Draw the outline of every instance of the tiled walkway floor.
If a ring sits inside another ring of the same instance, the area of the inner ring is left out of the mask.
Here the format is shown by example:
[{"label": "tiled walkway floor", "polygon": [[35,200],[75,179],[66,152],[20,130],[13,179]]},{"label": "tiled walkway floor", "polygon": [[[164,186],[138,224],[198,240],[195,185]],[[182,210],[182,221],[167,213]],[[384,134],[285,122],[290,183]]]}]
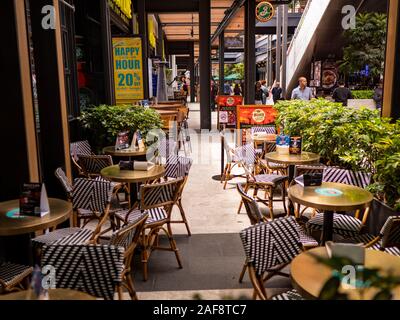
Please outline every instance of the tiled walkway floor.
[{"label": "tiled walkway floor", "polygon": [[[232,180],[228,185],[227,190],[223,190],[222,185],[219,181],[213,180],[212,177],[220,174],[220,161],[221,147],[218,132],[214,131],[209,142],[198,144],[196,135],[192,136],[192,157],[194,161],[183,197],[183,203],[193,236],[188,238],[184,224],[173,225],[173,230],[183,263],[183,269],[178,269],[174,254],[170,252],[154,251],[149,262],[149,278],[147,282],[142,281],[142,275],[139,256],[136,260],[135,285],[140,299],[192,299],[198,293],[202,299],[220,299],[228,297],[237,298],[244,294],[250,298],[252,293],[250,281],[246,276],[242,285],[237,282],[244,260],[244,254],[238,232],[250,225],[247,216],[243,211],[240,215],[236,214],[240,199],[235,188],[235,184],[240,178]],[[190,129],[199,129],[200,119],[199,104],[190,104]],[[270,280],[268,284],[268,288],[285,288],[290,287],[290,280],[278,277]],[[216,126],[216,113],[212,112],[214,130]],[[282,290],[275,290],[271,289],[271,293]]]}]

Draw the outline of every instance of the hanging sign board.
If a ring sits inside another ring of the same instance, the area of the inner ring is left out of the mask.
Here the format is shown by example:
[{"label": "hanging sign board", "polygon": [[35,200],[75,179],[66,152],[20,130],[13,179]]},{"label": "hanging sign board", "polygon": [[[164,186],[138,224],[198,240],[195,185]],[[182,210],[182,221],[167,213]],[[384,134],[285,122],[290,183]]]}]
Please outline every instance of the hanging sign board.
[{"label": "hanging sign board", "polygon": [[273,106],[263,105],[237,105],[237,130],[239,135],[237,141],[241,141],[244,145],[246,142],[247,136],[249,136],[252,127],[264,127],[275,126],[275,121],[278,114],[277,110]]},{"label": "hanging sign board", "polygon": [[273,17],[275,13],[275,10],[272,4],[266,1],[261,1],[263,2],[258,3],[256,7],[256,17],[258,21],[262,22],[266,22],[270,21]]},{"label": "hanging sign board", "polygon": [[117,104],[132,103],[138,100],[142,100],[144,98],[143,87],[142,41],[140,37],[131,37],[127,38],[121,37],[116,37],[112,39],[113,45],[114,71],[115,94],[117,102]]}]

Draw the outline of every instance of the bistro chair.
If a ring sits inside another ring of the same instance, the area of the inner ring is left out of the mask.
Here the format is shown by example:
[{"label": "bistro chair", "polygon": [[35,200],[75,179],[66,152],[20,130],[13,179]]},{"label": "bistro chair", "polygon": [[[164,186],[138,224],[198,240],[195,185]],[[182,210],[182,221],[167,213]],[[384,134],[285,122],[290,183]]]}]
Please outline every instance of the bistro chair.
[{"label": "bistro chair", "polygon": [[[253,300],[259,298],[263,300],[269,300],[264,283],[276,275],[289,276],[288,274],[282,272],[282,269],[289,265],[295,257],[302,252],[302,248],[300,240],[299,226],[293,217],[286,217],[276,219],[270,222],[262,222],[241,231],[240,235],[245,252],[247,261],[247,268],[249,272],[250,279],[254,289]],[[303,299],[296,290],[291,290],[271,299],[278,299],[276,300],[287,299]]]},{"label": "bistro chair", "polygon": [[[275,126],[271,126],[263,127],[255,126],[250,129],[251,136],[253,137],[253,135],[258,133],[271,134],[276,134],[276,128]],[[264,144],[261,149],[259,146],[256,142],[254,142],[255,150],[256,148],[256,153],[261,157],[265,154],[266,150],[264,148]]]},{"label": "bistro chair", "polygon": [[188,235],[191,236],[191,232],[188,223],[182,203],[182,195],[183,191],[188,179],[189,172],[193,162],[194,161],[190,158],[172,155],[168,159],[165,167],[165,179],[177,179],[182,178],[183,182],[179,191],[178,194],[177,200],[175,204],[178,208],[181,214],[182,220],[171,220],[170,223],[184,223],[186,227]]},{"label": "bistro chair", "polygon": [[101,170],[105,168],[113,165],[113,161],[111,156],[109,155],[86,155],[78,154],[78,157],[79,163],[82,169],[82,174],[86,177],[88,178],[92,178],[101,177]]},{"label": "bistro chair", "polygon": [[365,247],[375,250],[383,251],[390,254],[400,257],[400,216],[389,216],[382,228],[378,236],[366,233],[358,235],[352,238],[342,239],[346,242],[361,244]]},{"label": "bistro chair", "polygon": [[[334,213],[333,218],[333,233],[346,237],[353,237],[361,233],[365,226],[369,213],[369,207],[361,214],[360,210],[357,210],[353,216],[339,213]],[[361,188],[365,188],[370,184],[371,178],[371,174],[368,173],[342,169],[334,167],[325,167],[323,173],[323,182],[330,182],[341,183],[360,187]],[[306,224],[306,226],[310,232],[323,230],[323,213],[317,212]]]},{"label": "bistro chair", "polygon": [[189,132],[188,127],[188,123],[187,121],[189,112],[189,108],[185,107],[182,107],[178,109],[178,114],[176,119],[178,127],[178,140],[179,148],[183,146],[183,148],[185,155],[187,155],[192,152],[192,151]]},{"label": "bistro chair", "polygon": [[[244,190],[241,184],[237,184],[237,189],[241,197],[245,207],[251,225],[255,225],[262,222],[268,222],[266,215],[263,214],[256,200],[247,194]],[[317,247],[319,245],[317,241],[312,237],[307,235],[305,231],[299,226],[300,241],[302,246],[303,250],[307,250],[311,248]],[[247,260],[246,260],[239,278],[239,282],[241,283],[245,274],[247,267]]]},{"label": "bistro chair", "polygon": [[[92,213],[90,220],[95,219],[100,220],[94,231],[75,227],[58,229],[32,239],[33,246],[38,250],[40,256],[40,251],[44,245],[61,244],[75,244],[86,243],[90,241],[97,242],[98,237],[111,229],[115,230],[114,216],[110,217],[110,205],[114,192],[114,186],[111,182],[94,180],[81,178],[77,178],[74,182],[72,193],[72,202],[74,213],[74,220],[76,220],[78,210],[84,210]],[[106,230],[102,231],[102,227],[108,219],[111,223],[111,227]],[[75,221],[74,226],[78,225]]]},{"label": "bistro chair", "polygon": [[29,266],[22,265],[10,262],[0,262],[0,294],[9,293],[14,291],[18,291],[26,289],[28,277],[32,274],[33,268]]},{"label": "bistro chair", "polygon": [[157,163],[162,164],[164,160],[166,162],[169,156],[178,155],[178,147],[177,142],[172,139],[168,138],[161,138],[160,140],[156,142]]},{"label": "bistro chair", "polygon": [[224,146],[226,157],[226,164],[221,179],[221,183],[223,183],[223,188],[225,191],[228,182],[231,176],[232,171],[235,166],[239,166],[239,158],[236,156],[237,152],[238,146],[234,147],[231,146],[226,143],[225,142]]},{"label": "bistro chair", "polygon": [[88,141],[86,140],[82,140],[84,141],[79,141],[71,143],[70,144],[70,153],[72,161],[74,165],[78,171],[79,175],[85,175],[83,169],[80,164],[79,161],[78,155],[85,155],[89,156],[94,154],[90,145]]},{"label": "bistro chair", "polygon": [[124,248],[124,268],[122,274],[122,280],[117,286],[119,298],[121,300],[123,299],[122,292],[123,286],[127,289],[132,300],[138,300],[134,285],[132,277],[132,270],[131,268],[134,251],[138,244],[142,232],[143,232],[146,220],[148,217],[148,213],[143,213],[136,216],[134,220],[133,220],[124,227],[117,231],[113,233],[108,244],[111,246],[122,247]]},{"label": "bistro chair", "polygon": [[[146,221],[145,227],[141,235],[143,274],[145,282],[148,277],[148,261],[153,250],[165,250],[174,252],[178,263],[179,268],[183,268],[177,247],[172,235],[171,222],[171,213],[173,205],[177,202],[180,190],[184,181],[183,177],[175,180],[159,183],[142,185],[140,189],[140,209],[121,210],[120,212],[116,212],[116,217],[122,221],[126,225],[137,218],[136,217],[144,212],[148,213],[149,217]],[[158,236],[160,231],[164,231],[168,239],[170,247],[160,247],[158,244]]]},{"label": "bistro chair", "polygon": [[[283,204],[285,214],[287,214],[286,201],[286,188],[285,188],[288,177],[286,176],[271,174],[257,174],[258,166],[258,162],[254,147],[252,144],[248,144],[236,149],[236,155],[245,171],[246,175],[246,183],[244,188],[245,194],[251,188],[255,189],[253,194],[257,199],[257,200],[267,205],[269,209],[271,219],[274,219],[274,212],[273,205],[274,201],[281,201]],[[277,199],[273,196],[279,186],[281,189],[281,199]],[[257,197],[257,194],[259,190],[264,191],[266,195],[264,199]],[[241,201],[239,206],[238,213],[240,213],[243,202]]]},{"label": "bistro chair", "polygon": [[259,163],[262,170],[269,174],[288,175],[288,165],[271,162],[265,159],[265,155],[268,153],[275,152],[276,150],[276,142],[274,141],[265,141],[264,143],[264,147],[262,156],[260,158]]},{"label": "bistro chair", "polygon": [[41,261],[41,266],[52,265],[55,269],[55,282],[57,288],[71,289],[85,292],[95,297],[102,298],[108,300],[113,300],[116,290],[122,285],[124,269],[124,255],[125,251],[123,246],[106,245],[66,244],[68,245],[53,244],[55,245],[44,246]]}]

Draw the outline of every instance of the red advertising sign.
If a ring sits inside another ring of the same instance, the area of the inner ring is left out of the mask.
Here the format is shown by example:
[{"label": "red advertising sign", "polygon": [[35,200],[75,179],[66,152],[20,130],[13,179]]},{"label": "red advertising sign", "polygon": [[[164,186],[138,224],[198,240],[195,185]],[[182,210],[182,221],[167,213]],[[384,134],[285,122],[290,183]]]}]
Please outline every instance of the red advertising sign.
[{"label": "red advertising sign", "polygon": [[243,100],[243,96],[221,96],[216,96],[216,100],[218,107],[218,128],[221,129],[222,125],[226,128],[230,128],[232,129],[236,128],[237,120],[236,110],[236,106],[242,104]]},{"label": "red advertising sign", "polygon": [[276,118],[278,114],[277,110],[273,106],[261,105],[237,105],[237,128],[242,130],[238,130],[242,137],[239,137],[239,141],[246,142],[246,137],[252,127],[261,127],[274,126]]}]

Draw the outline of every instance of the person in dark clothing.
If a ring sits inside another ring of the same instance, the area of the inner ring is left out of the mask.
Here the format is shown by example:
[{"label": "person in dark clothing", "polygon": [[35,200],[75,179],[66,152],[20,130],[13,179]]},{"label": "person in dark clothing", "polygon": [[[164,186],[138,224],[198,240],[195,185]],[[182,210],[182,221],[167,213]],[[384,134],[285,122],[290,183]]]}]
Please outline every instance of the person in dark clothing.
[{"label": "person in dark clothing", "polygon": [[240,90],[239,84],[236,83],[234,87],[234,95],[239,96],[241,95],[241,88]]},{"label": "person in dark clothing", "polygon": [[348,99],[352,99],[352,94],[350,90],[351,89],[346,88],[345,85],[344,81],[339,81],[339,87],[338,87],[334,90],[332,98],[333,98],[335,102],[344,104],[343,105],[343,106],[347,106],[348,104]]},{"label": "person in dark clothing", "polygon": [[383,90],[383,84],[381,80],[380,83],[379,82],[378,87],[375,88],[374,93],[373,100],[374,100],[376,104],[376,108],[379,110],[381,110],[382,106]]},{"label": "person in dark clothing", "polygon": [[255,86],[255,104],[258,105],[262,105],[265,98],[265,95],[263,89],[262,91],[261,83],[259,82],[257,82]]},{"label": "person in dark clothing", "polygon": [[283,99],[282,98],[282,88],[280,86],[280,82],[276,82],[276,83],[272,90],[272,94],[274,102],[275,103],[279,100]]}]

